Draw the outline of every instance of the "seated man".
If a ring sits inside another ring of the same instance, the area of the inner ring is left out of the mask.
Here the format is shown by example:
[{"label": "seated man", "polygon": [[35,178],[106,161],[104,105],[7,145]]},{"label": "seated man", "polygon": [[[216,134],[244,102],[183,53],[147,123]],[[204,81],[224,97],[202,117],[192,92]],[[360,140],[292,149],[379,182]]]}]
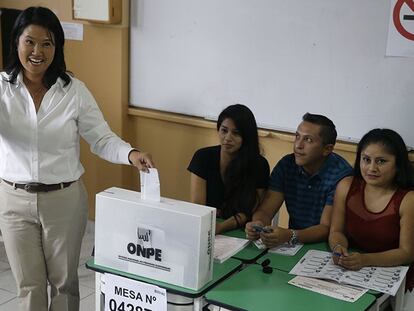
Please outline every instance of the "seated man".
[{"label": "seated man", "polygon": [[[263,201],[253,215],[252,221],[246,224],[246,233],[248,238],[252,240],[260,238],[266,247],[270,248],[286,242],[292,244],[323,241],[328,239],[333,199],[337,183],[344,177],[351,175],[352,168],[345,159],[333,152],[337,134],[335,126],[331,120],[321,115],[306,113],[297,129],[294,144],[294,152],[282,158],[277,164],[271,173],[268,190]],[[289,214],[289,230],[276,226],[270,228],[271,220],[279,210],[284,200]],[[266,226],[264,231],[258,232],[257,226]]]}]

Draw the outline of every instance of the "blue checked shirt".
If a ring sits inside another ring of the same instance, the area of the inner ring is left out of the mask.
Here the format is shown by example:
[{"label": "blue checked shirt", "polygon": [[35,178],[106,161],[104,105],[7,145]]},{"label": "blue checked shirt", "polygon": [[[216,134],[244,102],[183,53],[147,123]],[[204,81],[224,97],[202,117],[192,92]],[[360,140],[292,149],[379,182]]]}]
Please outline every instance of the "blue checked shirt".
[{"label": "blue checked shirt", "polygon": [[283,193],[289,217],[289,228],[296,229],[302,229],[319,224],[323,210],[326,205],[332,205],[336,186],[341,179],[352,174],[352,168],[347,161],[337,154],[331,153],[319,171],[311,176],[305,172],[303,168],[297,165],[293,153],[282,158],[277,164],[273,170],[270,177],[269,186],[270,190]]}]

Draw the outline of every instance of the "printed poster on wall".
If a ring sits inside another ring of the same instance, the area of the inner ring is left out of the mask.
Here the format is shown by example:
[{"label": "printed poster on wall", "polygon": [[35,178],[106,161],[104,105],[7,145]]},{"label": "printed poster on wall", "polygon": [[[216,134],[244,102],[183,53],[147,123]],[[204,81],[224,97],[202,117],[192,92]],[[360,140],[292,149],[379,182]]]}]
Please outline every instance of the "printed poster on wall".
[{"label": "printed poster on wall", "polygon": [[414,0],[391,0],[390,13],[388,37],[386,56],[393,56],[414,57]]}]

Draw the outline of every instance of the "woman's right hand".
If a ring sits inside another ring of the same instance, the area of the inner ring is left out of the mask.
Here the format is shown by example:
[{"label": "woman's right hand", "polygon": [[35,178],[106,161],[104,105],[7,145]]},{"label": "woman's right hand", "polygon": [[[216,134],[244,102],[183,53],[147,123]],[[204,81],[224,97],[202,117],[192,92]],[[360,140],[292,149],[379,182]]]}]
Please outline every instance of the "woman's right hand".
[{"label": "woman's right hand", "polygon": [[253,225],[258,225],[262,227],[264,226],[262,222],[260,221],[254,221],[246,223],[245,227],[246,237],[250,240],[256,240],[260,238],[260,232],[257,232],[253,227]]},{"label": "woman's right hand", "polygon": [[339,261],[341,257],[346,256],[348,256],[348,249],[343,246],[339,244],[337,244],[332,250],[332,257],[333,261],[336,265],[340,265]]},{"label": "woman's right hand", "polygon": [[132,150],[129,155],[128,157],[130,162],[131,163],[141,171],[147,172],[148,173],[149,172],[149,168],[153,168],[155,166],[154,165],[151,154],[147,153],[148,152],[143,152],[136,150]]}]

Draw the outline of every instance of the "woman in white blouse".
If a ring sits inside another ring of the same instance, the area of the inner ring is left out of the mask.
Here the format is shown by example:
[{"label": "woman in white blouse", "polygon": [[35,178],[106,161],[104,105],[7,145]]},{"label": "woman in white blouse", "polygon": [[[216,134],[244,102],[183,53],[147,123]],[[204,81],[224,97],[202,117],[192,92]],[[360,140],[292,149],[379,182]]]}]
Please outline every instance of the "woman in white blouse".
[{"label": "woman in white blouse", "polygon": [[[38,311],[51,310],[74,311],[79,309],[79,290],[77,270],[81,243],[87,219],[87,194],[80,178],[84,171],[79,159],[80,148],[79,144],[80,136],[90,144],[92,152],[113,163],[131,164],[144,171],[153,166],[150,154],[136,150],[113,133],[104,119],[94,98],[83,83],[67,74],[63,51],[64,35],[60,22],[50,9],[39,7],[32,7],[23,11],[17,19],[11,34],[11,50],[8,64],[0,79],[0,226],[12,271],[17,284],[19,310]],[[48,303],[47,284],[51,286],[51,299]]]}]

